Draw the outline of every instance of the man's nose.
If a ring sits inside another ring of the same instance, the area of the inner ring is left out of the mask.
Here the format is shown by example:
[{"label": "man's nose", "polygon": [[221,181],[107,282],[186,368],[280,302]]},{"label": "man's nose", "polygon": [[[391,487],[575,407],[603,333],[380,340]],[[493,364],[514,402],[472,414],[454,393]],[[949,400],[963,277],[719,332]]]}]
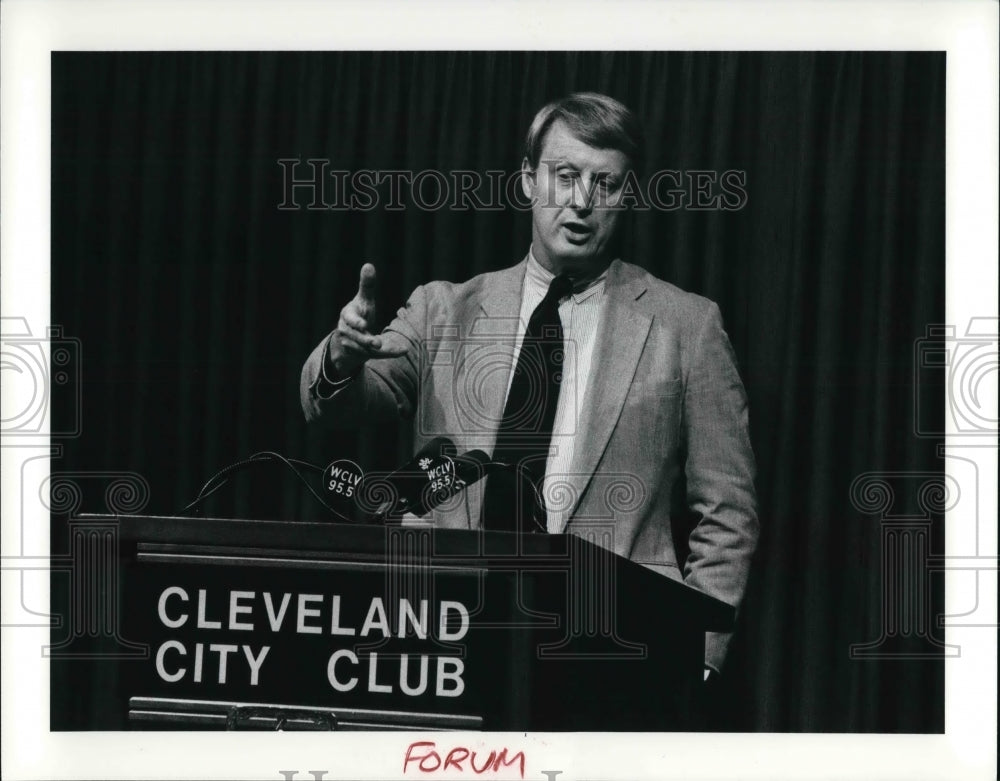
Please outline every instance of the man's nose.
[{"label": "man's nose", "polygon": [[575,180],[570,195],[570,205],[576,212],[588,213],[593,209],[593,196],[594,186],[592,182],[580,178]]}]

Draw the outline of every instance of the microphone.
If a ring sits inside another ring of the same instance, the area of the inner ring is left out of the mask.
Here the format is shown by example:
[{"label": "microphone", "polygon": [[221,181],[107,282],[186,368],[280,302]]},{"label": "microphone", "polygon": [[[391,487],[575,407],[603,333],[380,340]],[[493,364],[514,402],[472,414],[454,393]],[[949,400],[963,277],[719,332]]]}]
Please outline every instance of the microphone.
[{"label": "microphone", "polygon": [[444,484],[450,484],[454,479],[454,461],[450,454],[456,452],[453,441],[445,437],[436,437],[431,440],[406,463],[388,475],[368,475],[362,484],[359,500],[363,507],[371,511],[374,520],[383,521],[388,517],[409,513],[419,516],[426,515],[438,502],[428,508],[424,495],[439,491]]},{"label": "microphone", "polygon": [[435,481],[431,481],[422,494],[419,507],[420,515],[424,515],[473,484],[484,478],[496,465],[488,454],[481,450],[473,450],[452,458],[454,469],[454,478],[450,480],[447,472]]},{"label": "microphone", "polygon": [[445,499],[484,478],[490,471],[499,466],[488,454],[481,450],[472,450],[454,458],[456,470],[456,490]]},{"label": "microphone", "polygon": [[453,455],[455,448],[451,439],[439,437],[430,441],[406,464],[387,476],[365,479],[359,501],[374,507],[373,520],[384,522],[388,518],[408,513],[421,517],[485,476],[491,463],[490,457],[482,450],[474,450],[458,456]]}]

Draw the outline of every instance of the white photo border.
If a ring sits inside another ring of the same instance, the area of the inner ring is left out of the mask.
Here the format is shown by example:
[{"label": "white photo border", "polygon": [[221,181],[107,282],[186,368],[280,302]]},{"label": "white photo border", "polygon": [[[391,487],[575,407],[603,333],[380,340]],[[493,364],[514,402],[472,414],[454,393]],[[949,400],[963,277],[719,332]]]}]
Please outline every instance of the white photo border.
[{"label": "white photo border", "polygon": [[[0,118],[0,250],[2,257],[1,309],[42,329],[49,323],[50,191],[50,52],[61,50],[390,50],[394,49],[701,50],[934,50],[947,52],[946,322],[962,327],[976,316],[997,316],[998,26],[995,2],[730,2],[410,3],[383,0],[329,4],[291,0],[268,3],[245,0],[129,2],[14,0],[0,4]],[[979,476],[989,481],[978,509],[989,526],[978,553],[988,565],[978,572],[978,596],[967,572],[949,571],[946,580],[947,613],[966,612],[975,599],[992,626],[946,627],[946,642],[962,646],[961,658],[946,660],[946,732],[942,735],[646,734],[469,734],[448,736],[447,745],[524,750],[530,761],[525,778],[546,779],[542,771],[561,771],[559,781],[602,778],[753,779],[996,778],[996,525],[996,443],[979,449]],[[39,649],[50,641],[48,627],[4,627],[2,632],[3,778],[247,778],[280,780],[282,770],[299,770],[295,778],[313,778],[309,770],[325,770],[324,779],[403,779],[402,758],[415,733],[296,734],[292,733],[49,733],[49,674]],[[2,447],[3,561],[23,551],[19,518],[30,522],[34,550],[48,550],[48,515],[43,507],[21,506],[17,447]],[[3,621],[20,608],[21,588],[30,585],[32,604],[48,605],[48,578],[33,578],[3,570]],[[947,530],[946,553],[958,543]],[[989,389],[996,410],[996,382]],[[518,777],[508,770],[495,777]]]}]

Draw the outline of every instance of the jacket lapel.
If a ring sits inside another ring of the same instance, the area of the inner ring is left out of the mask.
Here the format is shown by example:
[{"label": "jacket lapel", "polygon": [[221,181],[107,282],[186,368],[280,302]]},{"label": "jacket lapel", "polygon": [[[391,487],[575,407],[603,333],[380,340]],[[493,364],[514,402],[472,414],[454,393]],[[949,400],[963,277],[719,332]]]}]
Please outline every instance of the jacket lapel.
[{"label": "jacket lapel", "polygon": [[515,347],[527,259],[515,266],[496,272],[483,285],[470,334],[474,349],[489,350],[491,355],[467,356],[476,369],[475,390],[480,396],[474,403],[478,413],[483,419],[480,423],[485,431],[489,426],[493,441],[488,449],[492,453],[495,436],[502,419],[511,364],[510,358]]},{"label": "jacket lapel", "polygon": [[578,508],[621,413],[649,332],[652,318],[637,308],[635,302],[646,290],[645,284],[630,273],[629,267],[616,260],[610,265],[606,285],[606,301],[592,363],[591,376],[580,413],[578,442],[575,449],[570,481],[573,487],[574,504],[566,516],[571,519]]}]

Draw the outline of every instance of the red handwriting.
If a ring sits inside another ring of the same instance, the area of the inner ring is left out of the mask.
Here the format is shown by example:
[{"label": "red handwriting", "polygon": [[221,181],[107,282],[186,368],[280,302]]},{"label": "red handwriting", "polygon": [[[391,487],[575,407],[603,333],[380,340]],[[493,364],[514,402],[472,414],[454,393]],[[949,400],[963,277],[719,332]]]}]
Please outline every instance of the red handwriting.
[{"label": "red handwriting", "polygon": [[519,765],[520,777],[524,779],[526,758],[523,752],[519,751],[508,758],[508,750],[505,746],[500,751],[492,750],[485,757],[482,753],[463,747],[454,747],[448,750],[444,757],[436,750],[436,743],[428,741],[417,741],[408,746],[404,760],[403,773],[407,772],[410,763],[415,763],[421,773],[431,773],[452,768],[464,773],[466,767],[463,763],[468,762],[469,769],[480,775],[491,771],[497,773],[503,767]]}]

